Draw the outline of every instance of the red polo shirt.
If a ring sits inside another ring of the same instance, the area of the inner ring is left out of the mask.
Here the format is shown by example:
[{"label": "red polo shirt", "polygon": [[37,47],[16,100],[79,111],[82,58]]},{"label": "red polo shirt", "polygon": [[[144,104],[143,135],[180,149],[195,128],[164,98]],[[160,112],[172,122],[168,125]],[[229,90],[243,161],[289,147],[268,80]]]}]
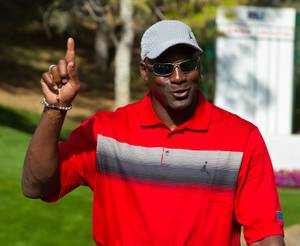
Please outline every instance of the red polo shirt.
[{"label": "red polo shirt", "polygon": [[200,94],[198,105],[191,119],[179,126],[175,130],[171,130],[160,121],[153,110],[149,94],[137,102],[121,108],[114,112],[98,112],[74,131],[68,140],[59,146],[61,187],[60,192],[55,192],[45,200],[52,201],[57,200],[79,185],[88,185],[93,191],[93,237],[97,244],[110,246],[121,245],[129,246],[142,245],[171,246],[194,245],[240,245],[240,225],[244,226],[245,239],[249,244],[268,236],[283,234],[283,225],[271,162],[264,142],[257,128],[248,122],[211,104]]}]

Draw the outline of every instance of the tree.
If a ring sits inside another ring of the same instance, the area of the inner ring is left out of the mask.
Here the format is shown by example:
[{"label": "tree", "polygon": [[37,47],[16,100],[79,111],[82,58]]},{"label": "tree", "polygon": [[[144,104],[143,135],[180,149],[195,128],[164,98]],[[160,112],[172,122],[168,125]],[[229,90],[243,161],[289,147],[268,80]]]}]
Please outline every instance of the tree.
[{"label": "tree", "polygon": [[132,17],[133,13],[133,7],[132,0],[121,0],[120,3],[120,17],[123,29],[121,32],[121,36],[120,41],[117,47],[115,58],[115,98],[117,107],[123,105],[128,104],[130,97],[130,74],[131,54],[131,50],[133,43],[134,34]]}]

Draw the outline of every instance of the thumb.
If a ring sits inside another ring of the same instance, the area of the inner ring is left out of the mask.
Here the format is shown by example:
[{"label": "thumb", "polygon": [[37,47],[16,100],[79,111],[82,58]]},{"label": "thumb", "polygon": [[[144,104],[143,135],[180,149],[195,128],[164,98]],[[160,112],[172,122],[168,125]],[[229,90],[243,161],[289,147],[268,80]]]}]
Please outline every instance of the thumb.
[{"label": "thumb", "polygon": [[75,66],[74,62],[69,62],[67,66],[67,69],[69,77],[73,83],[79,83],[79,81],[76,67]]}]

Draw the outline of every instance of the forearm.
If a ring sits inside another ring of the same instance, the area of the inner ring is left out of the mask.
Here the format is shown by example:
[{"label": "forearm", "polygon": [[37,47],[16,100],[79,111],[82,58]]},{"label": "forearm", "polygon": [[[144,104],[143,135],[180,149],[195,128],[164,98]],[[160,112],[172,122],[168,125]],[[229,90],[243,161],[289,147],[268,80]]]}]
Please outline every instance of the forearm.
[{"label": "forearm", "polygon": [[40,122],[35,132],[28,148],[24,163],[22,182],[22,190],[25,196],[33,198],[43,198],[53,192],[58,192],[60,187],[58,155],[58,143],[61,130],[67,110],[71,109],[71,104],[79,91],[80,87],[80,82],[77,74],[77,70],[75,62],[75,44],[74,39],[68,37],[66,54],[64,59],[60,59],[57,65],[51,65],[46,73],[44,72],[40,81],[43,94],[45,98],[45,106],[52,109],[45,110],[42,114]]},{"label": "forearm", "polygon": [[26,157],[24,163],[22,182],[22,189],[25,196],[33,198],[40,198],[46,196],[50,190],[56,189],[59,185],[58,166],[58,154],[57,147],[61,130],[66,113],[56,110],[44,110],[41,117],[40,122],[33,136],[30,144],[28,148]]},{"label": "forearm", "polygon": [[283,236],[279,235],[275,235],[277,236],[273,236],[265,238],[264,239],[254,243],[249,246],[283,246],[285,245],[284,241]]}]

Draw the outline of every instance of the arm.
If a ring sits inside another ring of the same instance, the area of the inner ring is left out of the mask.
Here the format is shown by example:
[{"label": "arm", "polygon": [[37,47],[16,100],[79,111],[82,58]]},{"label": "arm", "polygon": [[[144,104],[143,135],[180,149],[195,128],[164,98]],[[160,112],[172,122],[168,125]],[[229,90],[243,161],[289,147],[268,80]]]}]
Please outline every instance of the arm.
[{"label": "arm", "polygon": [[235,218],[244,228],[244,237],[249,245],[269,245],[270,241],[276,238],[274,244],[283,233],[283,226],[284,224],[281,212],[280,204],[275,181],[272,163],[262,136],[257,128],[253,128],[250,132],[245,146],[243,158],[239,174],[235,203]]},{"label": "arm", "polygon": [[[59,167],[57,146],[58,144],[60,133],[66,113],[67,112],[53,109],[45,109],[43,112],[39,123],[28,148],[24,163],[22,181],[22,190],[25,196],[32,198],[42,198],[51,192],[58,190],[60,185],[58,167]],[[65,59],[60,60],[57,66],[50,66],[52,67],[49,72],[44,73],[41,80],[42,91],[46,100],[49,104],[53,104],[57,106],[66,106],[70,105],[78,92],[80,87],[79,79],[76,72],[75,61],[75,56],[74,39],[68,38],[67,49]]]},{"label": "arm", "polygon": [[283,237],[284,236],[278,235],[274,236],[267,237],[261,240],[254,243],[250,244],[250,246],[285,246],[285,245]]}]

